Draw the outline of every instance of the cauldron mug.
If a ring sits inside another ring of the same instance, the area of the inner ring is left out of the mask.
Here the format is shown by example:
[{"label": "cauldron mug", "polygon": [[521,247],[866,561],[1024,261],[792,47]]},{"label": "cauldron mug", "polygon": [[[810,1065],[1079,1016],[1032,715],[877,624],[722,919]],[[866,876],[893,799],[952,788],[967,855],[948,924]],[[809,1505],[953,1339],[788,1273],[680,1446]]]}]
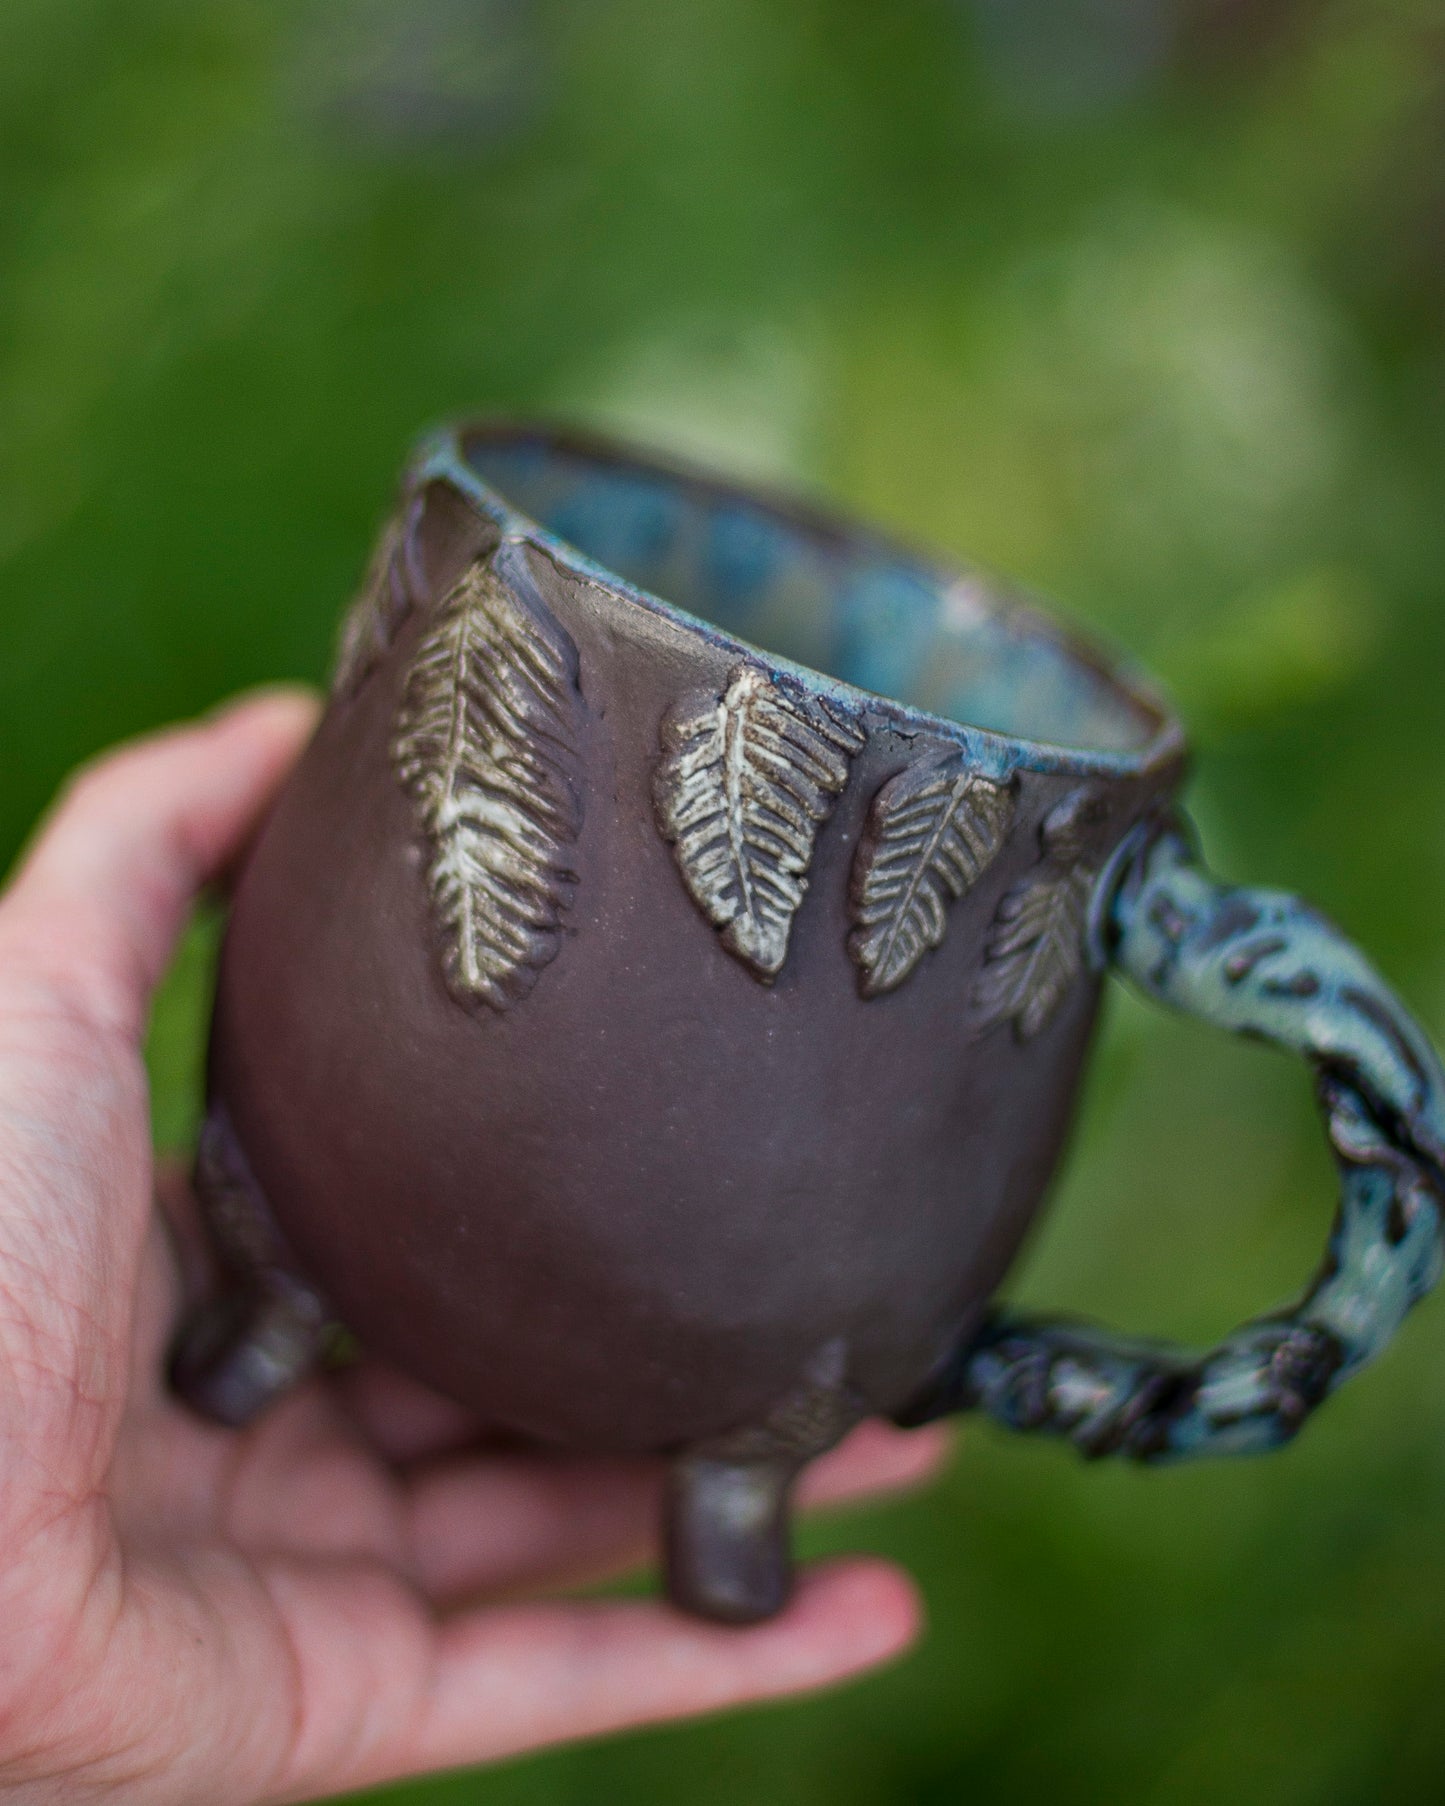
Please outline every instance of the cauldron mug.
[{"label": "cauldron mug", "polygon": [[[533,425],[485,424],[438,434],[421,448],[344,631],[330,706],[241,874],[221,955],[196,1181],[226,1283],[178,1340],[172,1374],[185,1397],[218,1419],[244,1423],[321,1355],[330,1324],[506,1429],[557,1447],[667,1455],[666,1585],[683,1608],[737,1622],[775,1612],[788,1593],[788,1492],[800,1468],[871,1412],[908,1424],[974,1405],[1011,1427],[1064,1434],[1087,1454],[1154,1459],[1272,1448],[1383,1345],[1441,1269],[1445,1078],[1425,1037],[1363,958],[1319,916],[1287,896],[1220,887],[1203,872],[1172,800],[1183,770],[1183,737],[1158,700],[1027,606],[872,533],[607,444]],[[1342,1182],[1325,1266],[1299,1303],[1196,1355],[990,1304],[1056,1166],[1108,967],[1169,1005],[1299,1051],[1310,1062]]]}]

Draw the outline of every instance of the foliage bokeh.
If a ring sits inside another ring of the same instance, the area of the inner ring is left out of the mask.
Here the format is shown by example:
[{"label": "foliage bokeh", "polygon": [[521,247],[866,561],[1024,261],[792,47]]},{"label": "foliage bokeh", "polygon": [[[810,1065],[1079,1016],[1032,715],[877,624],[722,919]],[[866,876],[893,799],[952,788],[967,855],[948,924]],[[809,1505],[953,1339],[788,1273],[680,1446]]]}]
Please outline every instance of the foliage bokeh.
[{"label": "foliage bokeh", "polygon": [[[12,852],[64,770],[102,744],[271,677],[317,678],[404,449],[424,423],[466,409],[540,410],[618,428],[819,492],[1035,586],[1159,673],[1180,701],[1199,749],[1192,801],[1219,870],[1303,889],[1368,945],[1437,1035],[1445,1031],[1445,32],[1428,0],[796,0],[8,0],[0,15],[0,832]],[[547,1806],[601,1799],[917,1806],[967,1799],[1299,1806],[1436,1803],[1445,1771],[1445,1308],[1436,1303],[1288,1454],[1265,1463],[1151,1474],[1082,1467],[1062,1452],[970,1428],[948,1480],[928,1497],[809,1530],[810,1549],[868,1544],[908,1561],[928,1593],[933,1630],[918,1656],[846,1694],[394,1791],[388,1800]],[[1297,1286],[1322,1243],[1330,1177],[1299,1072],[1156,1015],[1114,998],[1071,1164],[1017,1284],[1031,1298],[1201,1340]],[[211,928],[198,932],[160,1004],[153,1041],[158,1137],[183,1144],[194,1118]]]}]

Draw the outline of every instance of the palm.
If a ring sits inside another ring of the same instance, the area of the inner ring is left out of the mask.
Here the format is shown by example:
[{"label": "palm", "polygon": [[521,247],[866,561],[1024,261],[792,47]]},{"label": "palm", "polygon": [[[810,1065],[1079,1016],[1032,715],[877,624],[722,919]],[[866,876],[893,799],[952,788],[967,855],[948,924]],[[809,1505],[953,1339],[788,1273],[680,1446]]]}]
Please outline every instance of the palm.
[{"label": "palm", "polygon": [[[0,1459],[7,1480],[0,1501],[0,1779],[20,1798],[115,1799],[234,1802],[310,1798],[386,1778],[833,1680],[906,1644],[916,1617],[907,1582],[879,1563],[849,1562],[814,1574],[782,1620],[744,1633],[690,1624],[654,1602],[521,1599],[631,1565],[647,1547],[656,1478],[648,1464],[585,1462],[529,1454],[492,1442],[454,1407],[372,1364],[303,1387],[242,1434],[204,1424],[171,1399],[161,1379],[164,1351],[187,1292],[204,1282],[202,1250],[182,1188],[168,1183],[165,1215],[154,1210],[141,1039],[146,1003],[197,884],[232,857],[304,732],[309,712],[293,699],[256,703],[206,726],[128,751],[87,779],[58,814],[0,909]],[[937,1440],[867,1428],[818,1473],[814,1492],[834,1495],[908,1481],[934,1464]]]}]

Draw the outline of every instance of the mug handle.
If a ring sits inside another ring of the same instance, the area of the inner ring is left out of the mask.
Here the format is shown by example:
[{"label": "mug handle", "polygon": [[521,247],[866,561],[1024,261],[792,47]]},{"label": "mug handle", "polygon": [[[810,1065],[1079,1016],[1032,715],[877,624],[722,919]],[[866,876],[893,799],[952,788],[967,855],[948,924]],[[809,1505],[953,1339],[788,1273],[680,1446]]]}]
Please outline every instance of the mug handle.
[{"label": "mug handle", "polygon": [[1144,994],[1210,1023],[1296,1051],[1309,1062],[1340,1178],[1340,1203],[1322,1269],[1294,1308],[1248,1323],[1207,1353],[1125,1339],[1090,1325],[997,1309],[897,1419],[913,1425],[954,1410],[978,1407],[1009,1428],[1065,1436],[1089,1458],[1116,1454],[1143,1461],[1266,1451],[1289,1441],[1320,1402],[1385,1349],[1413,1305],[1434,1286],[1442,1270],[1442,1212],[1445,1208],[1445,1074],[1423,1032],[1359,951],[1313,909],[1286,893],[1221,886],[1198,862],[1190,829],[1176,816],[1135,830],[1101,881],[1092,931],[1096,959],[1116,965]]}]

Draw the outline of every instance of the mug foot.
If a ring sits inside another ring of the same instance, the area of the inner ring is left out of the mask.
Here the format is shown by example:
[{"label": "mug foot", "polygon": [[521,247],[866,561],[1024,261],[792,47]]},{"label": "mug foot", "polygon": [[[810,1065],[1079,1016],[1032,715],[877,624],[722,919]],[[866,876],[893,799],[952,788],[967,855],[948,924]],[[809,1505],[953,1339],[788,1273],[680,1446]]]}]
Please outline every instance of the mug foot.
[{"label": "mug foot", "polygon": [[276,1270],[258,1274],[207,1302],[186,1321],[175,1343],[170,1362],[170,1381],[176,1393],[201,1414],[230,1427],[244,1427],[310,1371],[321,1353],[328,1317],[314,1291],[289,1275]]},{"label": "mug foot", "polygon": [[680,1609],[714,1620],[736,1624],[757,1622],[776,1614],[786,1604],[792,1585],[789,1497],[799,1467],[783,1461],[733,1462],[699,1456],[683,1456],[671,1469],[664,1531],[665,1581],[668,1596]]},{"label": "mug foot", "polygon": [[318,1361],[333,1317],[318,1292],[298,1275],[225,1112],[214,1105],[202,1127],[193,1181],[202,1216],[223,1276],[219,1292],[199,1307],[183,1325],[171,1352],[169,1375],[173,1390],[198,1412],[230,1427],[243,1427],[302,1378]]},{"label": "mug foot", "polygon": [[760,1422],[680,1452],[671,1466],[664,1515],[664,1572],[667,1595],[680,1609],[720,1622],[745,1625],[773,1616],[785,1606],[792,1590],[790,1503],[793,1485],[807,1462],[836,1444],[865,1414],[860,1400],[846,1378],[846,1347],[837,1339],[816,1353],[799,1384]]}]

